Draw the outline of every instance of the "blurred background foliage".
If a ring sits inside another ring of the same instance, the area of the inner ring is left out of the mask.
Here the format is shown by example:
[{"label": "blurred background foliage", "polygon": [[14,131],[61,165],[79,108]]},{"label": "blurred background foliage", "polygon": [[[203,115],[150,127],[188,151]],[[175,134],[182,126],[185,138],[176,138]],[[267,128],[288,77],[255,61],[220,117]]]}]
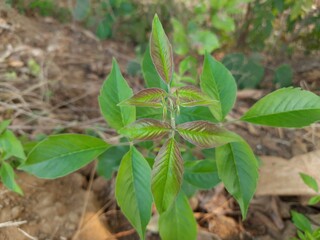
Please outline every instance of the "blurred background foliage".
[{"label": "blurred background foliage", "polygon": [[171,39],[175,54],[179,56],[176,64],[175,85],[182,85],[188,83],[197,84],[200,62],[205,51],[218,56],[222,56],[220,60],[230,69],[236,80],[239,88],[258,88],[267,71],[272,73],[270,79],[274,87],[283,87],[292,85],[293,71],[290,65],[285,63],[266,69],[266,56],[284,56],[288,59],[297,52],[308,55],[318,53],[320,46],[320,17],[319,2],[311,0],[200,0],[196,1],[188,0],[167,0],[163,1],[157,0],[63,0],[59,1],[49,0],[6,0],[6,2],[23,13],[29,15],[35,14],[52,17],[62,22],[75,22],[82,25],[93,32],[101,40],[112,39],[123,42],[128,42],[136,48],[137,59],[129,63],[127,67],[128,74],[135,75],[140,73],[140,64],[148,41],[151,28],[150,24],[155,13],[159,15],[163,24]]}]

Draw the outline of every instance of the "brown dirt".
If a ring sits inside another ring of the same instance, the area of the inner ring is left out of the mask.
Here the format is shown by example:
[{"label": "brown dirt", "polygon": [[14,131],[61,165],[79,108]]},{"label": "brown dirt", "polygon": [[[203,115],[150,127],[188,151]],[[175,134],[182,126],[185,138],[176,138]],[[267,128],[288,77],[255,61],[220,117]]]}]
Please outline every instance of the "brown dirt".
[{"label": "brown dirt", "polygon": [[[94,192],[84,190],[88,182],[83,175],[76,173],[70,175],[66,177],[55,180],[42,180],[24,173],[19,173],[17,177],[17,182],[23,188],[24,196],[20,196],[7,190],[4,186],[0,186],[0,223],[11,222],[23,222],[20,226],[15,227],[8,224],[8,227],[0,228],[0,240],[22,240],[27,239],[26,234],[34,237],[37,239],[71,239],[74,234],[77,230],[81,221],[83,222],[77,239],[88,240],[92,239],[103,240],[113,236],[106,227],[105,220],[98,215],[99,203]],[[86,205],[86,214],[82,215],[83,209]]]},{"label": "brown dirt", "polygon": [[[7,7],[0,3],[0,120],[13,119],[12,129],[19,134],[34,138],[43,133],[48,134],[61,131],[82,132],[87,129],[93,129],[106,138],[115,133],[108,129],[100,115],[97,102],[97,97],[101,84],[111,68],[111,61],[113,56],[117,58],[126,78],[135,91],[142,87],[142,79],[129,77],[125,72],[126,64],[134,58],[133,47],[126,43],[118,43],[111,41],[98,41],[93,34],[74,24],[61,24],[52,19],[28,18]],[[89,224],[82,224],[84,230],[74,239],[111,239],[115,237],[123,239],[138,239],[136,235],[115,204],[113,190],[114,182],[95,177],[92,187],[87,192],[89,176],[93,166],[88,166],[80,172],[57,180],[40,180],[22,173],[18,173],[18,182],[26,193],[23,198],[0,187],[0,224],[9,221],[27,221],[18,227],[0,228],[0,240],[10,239],[28,239],[20,230],[40,239],[72,239],[81,221]],[[290,220],[289,210],[293,207],[302,209],[306,212],[319,213],[319,208],[310,210],[299,197],[284,197],[274,196],[258,197],[254,199],[250,208],[247,221],[242,224],[239,208],[221,185],[214,190],[199,193],[191,200],[199,226],[199,239],[251,239],[255,236],[259,239],[286,239],[296,232]],[[247,139],[257,155],[272,155],[289,159],[297,155],[320,149],[319,123],[301,130],[289,130],[273,129],[241,123],[227,126]],[[231,117],[238,118],[259,98],[267,93],[265,90],[252,90],[249,94],[246,90],[239,93],[236,108],[231,112]],[[295,83],[315,91],[319,88],[319,69],[299,70],[295,78]],[[152,226],[149,226],[148,239],[159,239]],[[30,64],[30,60],[34,60],[40,68],[37,73]],[[82,214],[88,194],[89,198],[86,214]],[[108,229],[112,229],[112,236]]]}]

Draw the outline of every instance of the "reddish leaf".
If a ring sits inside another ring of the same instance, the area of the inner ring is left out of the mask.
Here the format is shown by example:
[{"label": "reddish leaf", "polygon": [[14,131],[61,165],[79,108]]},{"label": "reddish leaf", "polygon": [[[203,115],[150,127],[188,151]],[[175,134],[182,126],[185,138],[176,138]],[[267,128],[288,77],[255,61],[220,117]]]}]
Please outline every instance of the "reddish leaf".
[{"label": "reddish leaf", "polygon": [[152,31],[150,39],[150,54],[154,65],[157,71],[165,83],[169,84],[172,78],[173,74],[173,57],[172,48],[170,43],[164,31],[161,23],[157,15],[155,15],[152,25]]},{"label": "reddish leaf", "polygon": [[203,106],[207,106],[211,105],[219,103],[218,102],[218,101],[210,99],[208,96],[199,89],[195,87],[191,86],[186,86],[180,88],[176,90],[175,94],[177,95],[179,105],[184,107]]},{"label": "reddish leaf", "polygon": [[140,107],[150,107],[161,108],[162,106],[162,101],[166,95],[165,91],[159,88],[149,88],[140,91],[130,98],[126,100],[125,100],[119,104],[120,106],[125,105],[132,105]]},{"label": "reddish leaf", "polygon": [[164,137],[167,133],[171,131],[171,127],[168,123],[159,121],[160,120],[148,119],[139,119],[133,123],[123,128],[119,131],[119,133],[134,139],[143,140],[151,140],[158,139]]},{"label": "reddish leaf", "polygon": [[175,200],[180,190],[182,182],[183,170],[183,162],[180,151],[173,137],[172,139],[167,140],[160,150],[155,160],[152,172],[152,182],[151,187],[154,198],[155,204],[157,209],[160,214],[168,210]]},{"label": "reddish leaf", "polygon": [[235,134],[226,130],[226,129],[220,127],[215,124],[205,121],[195,121],[193,122],[189,122],[181,124],[177,126],[177,130],[182,137],[193,144],[205,148],[211,148],[223,145],[227,143],[239,141],[239,137]]}]

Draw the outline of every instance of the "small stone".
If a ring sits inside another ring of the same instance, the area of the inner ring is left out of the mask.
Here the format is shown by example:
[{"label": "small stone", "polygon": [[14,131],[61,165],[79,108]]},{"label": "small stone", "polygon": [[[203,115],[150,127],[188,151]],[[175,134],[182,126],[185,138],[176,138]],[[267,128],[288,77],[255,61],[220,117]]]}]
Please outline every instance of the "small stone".
[{"label": "small stone", "polygon": [[98,193],[102,191],[107,188],[107,180],[102,177],[99,177],[95,179],[93,183],[92,188],[94,192]]},{"label": "small stone", "polygon": [[16,206],[12,208],[11,213],[12,219],[15,219],[19,217],[24,209],[22,206]]},{"label": "small stone", "polygon": [[65,228],[69,230],[73,230],[71,231],[76,230],[76,226],[77,228],[76,224],[71,223],[67,222],[65,225]]}]

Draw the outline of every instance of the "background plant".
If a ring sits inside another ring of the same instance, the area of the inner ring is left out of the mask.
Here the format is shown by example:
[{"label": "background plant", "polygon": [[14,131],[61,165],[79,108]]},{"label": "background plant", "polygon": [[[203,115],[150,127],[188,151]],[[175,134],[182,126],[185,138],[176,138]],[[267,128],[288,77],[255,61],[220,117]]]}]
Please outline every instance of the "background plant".
[{"label": "background plant", "polygon": [[[320,238],[320,227],[316,228],[313,228],[311,222],[307,217],[302,214],[292,210],[291,213],[293,223],[294,223],[298,230],[297,229],[297,234],[300,240],[315,240]],[[317,195],[309,199],[308,205],[314,205],[320,202],[319,188],[317,182],[313,177],[303,173],[299,173],[301,178],[307,186],[314,190],[317,194]],[[296,239],[298,238],[294,238],[292,239]]]},{"label": "background plant", "polygon": [[23,147],[20,141],[19,141],[11,130],[7,129],[11,121],[7,120],[0,123],[0,177],[3,184],[9,189],[13,191],[22,195],[23,194],[21,189],[15,181],[15,175],[13,169],[23,162],[26,158]]}]

